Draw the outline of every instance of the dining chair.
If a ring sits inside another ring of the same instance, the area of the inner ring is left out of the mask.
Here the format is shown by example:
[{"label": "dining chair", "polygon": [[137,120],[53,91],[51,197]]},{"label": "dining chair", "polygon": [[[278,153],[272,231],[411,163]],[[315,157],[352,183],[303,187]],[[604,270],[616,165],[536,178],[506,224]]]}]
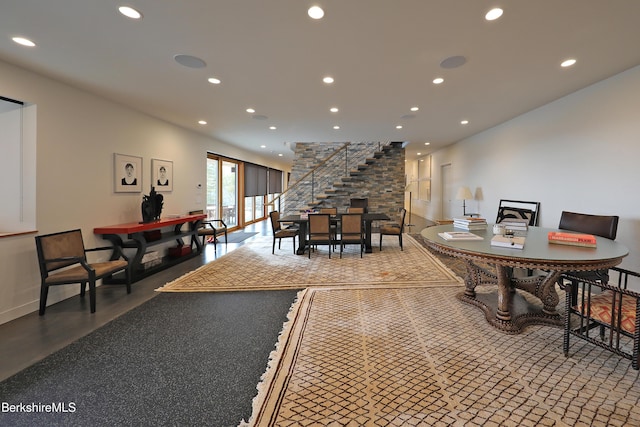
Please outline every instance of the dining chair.
[{"label": "dining chair", "polygon": [[[335,207],[325,207],[319,209],[319,213],[324,214],[328,214],[332,216],[333,217],[337,216],[339,210]],[[332,220],[330,226],[333,236],[335,242],[337,240],[338,228],[337,222]],[[334,248],[335,250],[335,246],[334,244]]]},{"label": "dining chair", "polygon": [[299,234],[299,229],[294,227],[287,227],[283,228],[281,223],[279,222],[280,216],[280,211],[273,211],[269,213],[272,229],[273,238],[272,249],[272,255],[275,251],[275,244],[278,239],[278,248],[281,249],[281,242],[283,238],[293,238],[293,251],[295,255],[296,250],[295,237]]},{"label": "dining chair", "polygon": [[404,207],[400,211],[400,217],[398,222],[392,222],[381,225],[380,230],[380,250],[382,250],[382,240],[384,235],[388,235],[397,236],[399,239],[399,244],[402,251],[403,249],[403,244],[402,235],[404,232],[404,224],[407,211]]},{"label": "dining chair", "polygon": [[[618,216],[597,215],[562,211],[558,228],[560,229],[582,233],[585,233],[607,238],[611,240],[615,240],[617,235],[617,229],[619,218]],[[573,278],[569,280],[572,291],[572,295],[574,299],[574,304],[577,296],[577,290],[580,280],[584,279],[603,283],[607,283],[609,279],[608,269],[599,269],[601,270],[588,271],[570,272],[569,275]],[[558,283],[562,287],[564,287],[563,279],[561,278]]]},{"label": "dining chair", "polygon": [[347,244],[358,244],[360,247],[360,256],[362,259],[365,244],[364,237],[364,233],[362,217],[362,213],[347,213],[341,215],[341,230],[339,242],[340,246],[340,258],[342,258],[344,246]]},{"label": "dining chair", "polygon": [[329,258],[331,258],[331,253],[332,247],[335,243],[334,235],[331,229],[331,214],[314,213],[308,215],[308,239],[309,259],[311,256],[312,247],[315,247],[319,245],[327,245],[329,249]]},{"label": "dining chair", "polygon": [[358,213],[362,214],[365,213],[365,208],[361,207],[348,207],[347,209],[347,213]]},{"label": "dining chair", "polygon": [[364,209],[364,213],[367,213],[368,209],[368,198],[351,198],[350,201],[350,207],[360,207]]},{"label": "dining chair", "polygon": [[[570,337],[575,336],[630,360],[633,369],[639,370],[640,366],[640,293],[628,289],[629,279],[633,279],[637,283],[640,278],[639,273],[613,266],[610,271],[617,273],[617,284],[582,278],[572,277],[570,273],[563,276],[568,281],[578,283],[576,288],[568,287],[566,295],[564,339],[563,345],[564,355],[568,358]],[[590,332],[597,327],[598,332]]]},{"label": "dining chair", "polygon": [[[227,243],[227,226],[223,219],[204,219],[201,223],[200,227],[198,229],[198,236],[202,238],[202,245],[204,246],[207,242],[214,243],[214,251],[217,251],[218,236],[224,235],[225,241],[225,246]],[[190,215],[203,214],[204,210],[194,210],[189,212]]]}]

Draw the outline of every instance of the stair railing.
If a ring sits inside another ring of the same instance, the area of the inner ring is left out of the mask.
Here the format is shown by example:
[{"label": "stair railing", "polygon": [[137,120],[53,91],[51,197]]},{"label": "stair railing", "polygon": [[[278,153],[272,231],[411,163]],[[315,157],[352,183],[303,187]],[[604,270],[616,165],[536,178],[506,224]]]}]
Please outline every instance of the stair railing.
[{"label": "stair railing", "polygon": [[[285,214],[295,214],[303,210],[310,208],[317,202],[316,198],[321,192],[332,188],[337,179],[349,176],[352,170],[357,170],[358,166],[366,163],[366,159],[373,154],[368,150],[349,149],[352,144],[347,142],[292,184],[282,193],[268,202],[269,210],[277,210]],[[378,143],[378,150],[382,150],[382,143]]]}]

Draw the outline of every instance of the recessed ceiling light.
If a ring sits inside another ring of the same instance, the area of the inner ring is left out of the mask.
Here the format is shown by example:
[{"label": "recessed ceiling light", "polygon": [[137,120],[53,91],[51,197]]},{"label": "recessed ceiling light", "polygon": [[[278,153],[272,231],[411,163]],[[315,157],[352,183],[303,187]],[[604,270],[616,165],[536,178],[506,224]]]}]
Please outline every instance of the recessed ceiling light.
[{"label": "recessed ceiling light", "polygon": [[204,120],[200,120],[197,122],[201,125],[205,125],[208,123]]},{"label": "recessed ceiling light", "polygon": [[266,148],[266,145],[261,145],[260,148],[264,148],[262,149]]},{"label": "recessed ceiling light", "polygon": [[190,55],[182,54],[178,54],[174,56],[174,60],[180,64],[186,67],[191,68],[202,68],[206,67],[206,62],[200,58]]},{"label": "recessed ceiling light", "polygon": [[340,110],[336,107],[332,107],[331,109],[330,107],[330,112],[335,113],[336,113]]},{"label": "recessed ceiling light", "polygon": [[278,154],[279,157],[283,157],[283,154],[281,153]]},{"label": "recessed ceiling light", "polygon": [[221,80],[217,78],[213,77],[209,78],[208,77],[208,82],[213,83],[211,84],[216,84],[216,85],[221,83]]},{"label": "recessed ceiling light", "polygon": [[499,8],[493,8],[495,9],[491,9],[485,16],[485,20],[492,21],[497,19],[501,17],[503,13],[503,10]]},{"label": "recessed ceiling light", "polygon": [[340,126],[336,125],[334,126],[333,127],[334,130],[339,130],[340,128]]},{"label": "recessed ceiling light", "polygon": [[562,67],[569,67],[575,64],[576,63],[576,59],[568,59],[564,61],[561,64]]},{"label": "recessed ceiling light", "polygon": [[129,18],[134,19],[140,19],[142,18],[142,14],[137,10],[129,6],[122,6],[117,10],[123,15]]},{"label": "recessed ceiling light", "polygon": [[313,19],[321,19],[324,15],[324,10],[320,7],[316,5],[311,7],[308,10],[308,15]]},{"label": "recessed ceiling light", "polygon": [[463,125],[466,125],[470,122],[467,120],[462,120],[460,123]]},{"label": "recessed ceiling light", "polygon": [[248,113],[255,113],[255,109],[251,108],[247,108],[246,111]]},{"label": "recessed ceiling light", "polygon": [[433,83],[437,85],[443,83],[444,81],[444,79],[440,77],[433,79]]},{"label": "recessed ceiling light", "polygon": [[430,145],[430,142],[425,142],[424,145],[426,146]]},{"label": "recessed ceiling light", "polygon": [[396,125],[396,129],[401,129],[404,127],[401,125]]},{"label": "recessed ceiling light", "polygon": [[413,113],[414,112],[419,111],[419,107],[415,106],[410,109]]},{"label": "recessed ceiling light", "polygon": [[327,76],[323,78],[323,82],[327,84],[330,84],[334,83],[334,78],[329,76]]},{"label": "recessed ceiling light", "polygon": [[418,156],[419,156],[423,153],[419,152],[415,154],[417,155]]},{"label": "recessed ceiling light", "polygon": [[270,126],[269,129],[271,130],[275,130],[278,128],[275,126]]},{"label": "recessed ceiling light", "polygon": [[30,47],[34,47],[36,46],[34,42],[28,39],[21,37],[13,37],[12,39],[14,42],[23,46]]}]

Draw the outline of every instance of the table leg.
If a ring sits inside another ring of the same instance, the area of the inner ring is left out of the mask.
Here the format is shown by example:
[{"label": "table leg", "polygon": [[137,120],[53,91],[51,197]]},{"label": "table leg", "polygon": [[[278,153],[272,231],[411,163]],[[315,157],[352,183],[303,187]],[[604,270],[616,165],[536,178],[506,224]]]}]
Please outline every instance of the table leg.
[{"label": "table leg", "polygon": [[[555,285],[560,272],[552,271],[544,275],[519,278],[514,276],[512,267],[496,265],[496,275],[466,259],[467,273],[465,280],[465,290],[457,295],[460,300],[481,308],[485,315],[487,321],[496,328],[507,333],[520,333],[526,326],[534,324],[554,326],[563,326],[563,320],[556,310],[559,300]],[[516,289],[526,292],[538,298],[543,305],[532,304],[521,294]],[[498,287],[491,290],[487,289],[482,292],[477,292],[478,285],[491,285]]]},{"label": "table leg", "polygon": [[303,221],[302,220],[299,224],[299,228],[298,235],[299,245],[296,253],[299,255],[304,255],[306,250],[307,242],[307,222]]},{"label": "table leg", "polygon": [[372,245],[372,220],[366,220],[364,221],[365,225],[365,253],[371,253],[373,252]]},{"label": "table leg", "polygon": [[510,277],[511,269],[501,265],[496,265],[497,281],[498,290],[497,293],[498,304],[496,312],[496,319],[500,321],[511,321],[511,315],[509,307],[511,300],[511,282]]}]

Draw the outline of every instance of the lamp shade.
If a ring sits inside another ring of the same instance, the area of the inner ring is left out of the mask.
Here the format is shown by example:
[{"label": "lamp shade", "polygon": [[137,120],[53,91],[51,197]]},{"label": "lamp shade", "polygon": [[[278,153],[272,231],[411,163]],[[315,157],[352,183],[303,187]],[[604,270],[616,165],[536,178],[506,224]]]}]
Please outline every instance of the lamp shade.
[{"label": "lamp shade", "polygon": [[469,187],[464,186],[459,188],[456,197],[457,200],[468,200],[473,199],[473,196]]}]

